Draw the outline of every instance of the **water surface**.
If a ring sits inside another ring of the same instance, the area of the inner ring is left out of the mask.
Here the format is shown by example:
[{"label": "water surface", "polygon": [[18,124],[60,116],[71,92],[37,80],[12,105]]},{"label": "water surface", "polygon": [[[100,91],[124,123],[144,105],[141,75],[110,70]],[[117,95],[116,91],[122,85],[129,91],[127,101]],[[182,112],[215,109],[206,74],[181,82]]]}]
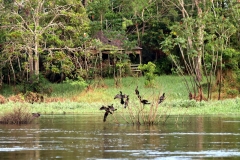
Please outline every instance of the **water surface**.
[{"label": "water surface", "polygon": [[13,125],[0,125],[0,159],[9,160],[30,160],[64,159],[68,160],[79,159],[240,159],[240,117],[200,116],[191,116],[185,117],[182,124],[183,117],[178,117],[178,123],[175,124],[177,117],[170,117],[165,125],[160,124],[151,126],[138,126],[124,123],[120,124],[111,123],[111,116],[104,124],[102,121],[102,116],[84,115],[43,115],[32,124],[19,126]]}]

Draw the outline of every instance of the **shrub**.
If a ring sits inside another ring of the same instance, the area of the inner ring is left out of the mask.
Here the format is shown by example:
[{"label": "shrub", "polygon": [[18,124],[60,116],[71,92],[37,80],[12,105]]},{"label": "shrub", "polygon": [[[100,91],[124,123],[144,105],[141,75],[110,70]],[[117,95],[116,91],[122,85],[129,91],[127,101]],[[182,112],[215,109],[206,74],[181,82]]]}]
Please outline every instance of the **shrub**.
[{"label": "shrub", "polygon": [[236,97],[239,93],[240,92],[236,89],[229,89],[227,92],[227,94],[231,96],[232,97]]},{"label": "shrub", "polygon": [[34,116],[33,118],[32,114],[27,107],[23,106],[20,106],[16,107],[11,111],[4,113],[0,118],[0,123],[3,124],[16,124],[18,125],[23,124],[27,124],[31,123],[34,119]]},{"label": "shrub", "polygon": [[154,85],[154,81],[156,77],[155,73],[154,75],[156,69],[156,65],[154,63],[150,62],[147,63],[149,64],[140,65],[139,68],[143,73],[144,71],[145,82],[145,86],[150,87],[152,87]]}]

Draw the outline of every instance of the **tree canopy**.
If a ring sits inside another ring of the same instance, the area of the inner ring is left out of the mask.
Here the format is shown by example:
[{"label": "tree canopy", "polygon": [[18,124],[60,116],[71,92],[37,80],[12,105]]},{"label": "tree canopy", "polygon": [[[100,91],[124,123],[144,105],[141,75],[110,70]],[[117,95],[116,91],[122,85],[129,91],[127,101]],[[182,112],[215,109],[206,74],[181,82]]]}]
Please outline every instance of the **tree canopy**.
[{"label": "tree canopy", "polygon": [[[110,41],[120,40],[121,49],[126,50],[130,50],[137,46],[142,48],[143,63],[153,62],[156,66],[156,74],[170,74],[177,73],[181,75],[189,75],[193,78],[186,85],[190,93],[200,94],[203,84],[203,79],[207,79],[208,87],[208,98],[211,98],[211,91],[215,78],[220,92],[225,79],[230,76],[232,81],[239,81],[240,77],[239,67],[240,33],[239,21],[240,17],[240,4],[238,0],[211,0],[207,1],[195,0],[88,0],[81,1],[74,0],[0,0],[0,75],[1,85],[6,83],[11,84],[30,82],[34,79],[38,80],[40,75],[55,82],[62,81],[66,78],[74,79],[78,77],[87,78],[92,77],[92,74],[97,74],[101,70],[100,76],[103,76],[104,68],[101,57],[91,52],[96,49],[100,55],[103,48],[109,48],[109,44],[101,42],[96,36],[99,32],[104,33],[110,43]],[[117,60],[116,70],[123,69],[125,64],[131,60],[127,52],[121,57],[115,52],[111,52],[110,57]],[[116,71],[111,72],[109,68],[107,72],[112,74]],[[117,46],[111,46],[113,51]],[[231,70],[231,76],[227,74]],[[239,90],[240,86],[235,86]]]}]

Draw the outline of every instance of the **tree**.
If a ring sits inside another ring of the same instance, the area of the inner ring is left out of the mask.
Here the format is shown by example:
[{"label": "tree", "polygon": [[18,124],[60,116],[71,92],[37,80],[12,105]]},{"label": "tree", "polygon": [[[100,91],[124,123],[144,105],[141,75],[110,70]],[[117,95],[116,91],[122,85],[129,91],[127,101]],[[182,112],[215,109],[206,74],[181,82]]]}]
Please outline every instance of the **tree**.
[{"label": "tree", "polygon": [[[216,72],[216,66],[221,68],[222,64],[222,55],[223,51],[229,44],[229,39],[231,35],[235,32],[235,28],[230,21],[220,14],[216,14],[216,12],[211,12],[210,8],[215,4],[209,2],[203,1],[202,4],[198,0],[194,0],[194,3],[192,3],[192,8],[197,7],[197,12],[187,10],[184,5],[184,1],[178,0],[178,3],[173,3],[180,8],[183,16],[182,21],[170,27],[171,31],[171,35],[166,38],[162,44],[162,47],[166,49],[164,51],[170,54],[170,50],[177,46],[178,47],[185,67],[184,66],[184,71],[176,59],[174,59],[174,62],[178,67],[179,72],[184,76],[185,70],[191,77],[192,82],[190,83],[185,79],[186,84],[190,94],[192,94],[193,89],[195,97],[198,91],[198,95],[197,99],[201,101],[203,99],[202,86],[202,80],[203,70],[205,73],[205,75],[208,82],[208,98],[210,95],[211,78]],[[208,56],[212,57],[211,62],[207,64],[206,60]],[[220,87],[219,94],[221,89],[221,80],[220,83]],[[211,48],[207,47],[207,45],[211,45]],[[203,67],[202,62],[205,62]],[[206,68],[208,68],[208,73]],[[191,84],[193,84],[191,89]],[[208,49],[212,51],[206,50]]]},{"label": "tree", "polygon": [[81,38],[88,29],[88,19],[85,10],[80,2],[76,0],[53,1],[39,0],[32,0],[26,1],[16,0],[14,1],[2,1],[2,6],[4,10],[1,14],[2,20],[2,24],[1,28],[6,34],[6,41],[2,51],[4,60],[2,61],[8,61],[12,69],[13,74],[15,78],[15,70],[12,61],[16,62],[19,70],[27,74],[27,77],[38,76],[40,69],[40,55],[45,52],[51,53],[44,56],[52,56],[53,50],[62,52],[64,55],[68,51],[79,51],[79,47],[82,42]]}]

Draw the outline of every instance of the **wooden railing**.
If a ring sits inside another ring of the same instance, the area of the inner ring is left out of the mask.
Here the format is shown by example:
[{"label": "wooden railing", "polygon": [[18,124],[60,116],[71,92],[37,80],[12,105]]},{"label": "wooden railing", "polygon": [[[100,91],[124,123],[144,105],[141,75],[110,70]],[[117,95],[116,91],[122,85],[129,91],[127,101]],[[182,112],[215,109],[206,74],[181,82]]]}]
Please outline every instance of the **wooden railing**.
[{"label": "wooden railing", "polygon": [[137,67],[141,64],[132,64],[130,65],[131,71],[132,72],[140,72],[141,74],[141,70]]}]

